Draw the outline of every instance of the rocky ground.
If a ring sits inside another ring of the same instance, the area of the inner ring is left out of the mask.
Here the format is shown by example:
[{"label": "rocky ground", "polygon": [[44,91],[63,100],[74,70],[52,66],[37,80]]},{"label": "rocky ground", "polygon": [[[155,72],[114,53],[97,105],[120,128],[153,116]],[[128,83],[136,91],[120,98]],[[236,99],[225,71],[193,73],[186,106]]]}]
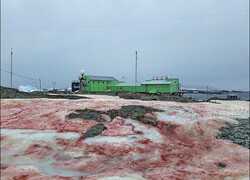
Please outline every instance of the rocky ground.
[{"label": "rocky ground", "polygon": [[249,149],[250,149],[250,119],[248,118],[246,119],[238,119],[238,124],[229,124],[226,126],[220,128],[221,134],[217,135],[216,138],[219,139],[230,140],[234,143],[238,144]]},{"label": "rocky ground", "polygon": [[[43,98],[60,99],[83,99],[87,97],[80,96],[76,96],[66,93],[59,93],[58,91],[44,92],[32,92],[26,93],[28,92],[22,92],[17,89],[0,86],[1,95],[1,99],[16,98],[22,98],[26,99],[35,98]],[[55,94],[50,94],[53,93]]]},{"label": "rocky ground", "polygon": [[141,93],[121,92],[109,92],[83,93],[81,92],[75,93],[64,91],[66,92],[60,92],[56,90],[54,90],[47,92],[32,92],[26,93],[28,92],[22,92],[16,89],[4,87],[0,86],[1,92],[1,98],[42,98],[63,99],[80,99],[89,98],[86,96],[91,95],[102,95],[113,96],[117,96],[124,99],[136,99],[146,101],[164,101],[185,102],[199,102],[196,100],[191,98],[181,97],[176,95],[164,94],[151,94]]},{"label": "rocky ground", "polygon": [[191,98],[181,97],[176,95],[164,94],[153,94],[137,93],[123,92],[119,92],[121,93],[117,93],[120,98],[127,99],[136,99],[146,101],[168,101],[181,102],[185,103],[186,102],[199,102],[196,100]]}]

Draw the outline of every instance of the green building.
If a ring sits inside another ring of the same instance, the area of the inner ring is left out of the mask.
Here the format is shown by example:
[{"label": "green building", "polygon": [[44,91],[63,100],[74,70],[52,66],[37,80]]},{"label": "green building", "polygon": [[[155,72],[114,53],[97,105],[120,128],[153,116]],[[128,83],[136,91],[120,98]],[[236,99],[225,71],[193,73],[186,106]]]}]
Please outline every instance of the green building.
[{"label": "green building", "polygon": [[105,91],[109,90],[109,85],[113,84],[122,83],[116,79],[112,77],[106,76],[98,76],[88,75],[84,75],[80,80],[80,87],[81,91],[96,92],[107,92]]},{"label": "green building", "polygon": [[180,93],[181,83],[180,85],[179,79],[175,78],[170,78],[170,79],[166,77],[156,78],[151,79],[153,80],[146,80],[145,82],[134,84],[127,84],[123,81],[119,81],[113,77],[106,76],[102,76],[84,75],[84,73],[83,73],[81,78],[80,79],[80,89],[81,91],[94,92],[104,92],[108,91],[119,92],[124,91],[131,92],[152,93],[165,93],[176,94]]},{"label": "green building", "polygon": [[173,79],[157,80],[146,80],[146,81],[136,85],[136,86],[132,84],[119,83],[115,84],[111,84],[109,85],[109,89],[112,91],[123,91],[134,92],[153,93],[169,93],[171,94],[176,93],[180,93],[180,89],[181,85],[178,79],[176,78],[171,78]]}]

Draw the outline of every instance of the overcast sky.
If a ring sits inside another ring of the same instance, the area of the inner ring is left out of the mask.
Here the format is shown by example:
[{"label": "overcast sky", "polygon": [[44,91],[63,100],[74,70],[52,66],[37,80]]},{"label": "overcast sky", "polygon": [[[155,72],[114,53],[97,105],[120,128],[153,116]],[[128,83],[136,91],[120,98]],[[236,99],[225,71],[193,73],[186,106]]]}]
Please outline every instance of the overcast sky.
[{"label": "overcast sky", "polygon": [[[56,88],[70,88],[72,80],[77,80],[82,68],[90,75],[103,75],[112,76],[119,79],[124,75],[126,82],[134,82],[135,60],[135,51],[138,51],[138,76],[139,82],[154,76],[162,76],[177,77],[183,85],[207,85],[221,89],[249,89],[249,0],[243,0],[120,0],[2,0],[1,8],[2,38],[1,68],[10,71],[10,49],[13,48],[13,72],[19,74],[37,79],[33,81],[14,76],[13,83],[14,88],[20,85],[38,85],[38,77],[42,79],[43,88],[53,88],[52,81],[56,81]],[[1,71],[1,84],[10,87],[10,74]]]}]

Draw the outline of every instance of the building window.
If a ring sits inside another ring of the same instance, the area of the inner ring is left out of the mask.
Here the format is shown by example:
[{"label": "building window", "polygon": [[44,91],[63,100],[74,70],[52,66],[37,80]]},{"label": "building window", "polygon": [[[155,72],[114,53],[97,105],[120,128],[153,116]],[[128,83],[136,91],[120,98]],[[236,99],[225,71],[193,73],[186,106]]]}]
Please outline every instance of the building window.
[{"label": "building window", "polygon": [[95,81],[92,82],[95,83]]},{"label": "building window", "polygon": [[98,81],[98,85],[100,82],[101,81]]},{"label": "building window", "polygon": [[122,87],[119,88],[122,89]]},{"label": "building window", "polygon": [[103,89],[104,91],[104,86]]},{"label": "building window", "polygon": [[88,81],[88,85],[90,82],[91,81]]},{"label": "building window", "polygon": [[130,89],[133,90],[133,88]]},{"label": "building window", "polygon": [[103,85],[105,83],[103,80]]},{"label": "building window", "polygon": [[92,88],[95,89],[95,87]]},{"label": "building window", "polygon": [[119,87],[116,88],[119,89]]},{"label": "building window", "polygon": [[98,91],[100,88],[101,87],[98,87]]}]

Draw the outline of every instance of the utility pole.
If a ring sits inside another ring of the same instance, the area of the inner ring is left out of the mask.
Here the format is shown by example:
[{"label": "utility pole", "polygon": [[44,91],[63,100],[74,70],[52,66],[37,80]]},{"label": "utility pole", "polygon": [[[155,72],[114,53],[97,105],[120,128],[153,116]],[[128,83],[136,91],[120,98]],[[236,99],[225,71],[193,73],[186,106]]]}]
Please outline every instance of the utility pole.
[{"label": "utility pole", "polygon": [[42,89],[41,86],[41,78],[39,78],[40,91],[40,93]]},{"label": "utility pole", "polygon": [[11,47],[11,77],[10,86],[12,89],[12,64],[13,52]]},{"label": "utility pole", "polygon": [[137,51],[134,53],[136,54],[136,58],[135,71],[135,91],[136,93],[137,80]]},{"label": "utility pole", "polygon": [[54,89],[52,90],[55,90],[56,81],[54,81],[52,82]]},{"label": "utility pole", "polygon": [[208,85],[206,85],[207,97],[207,101],[208,99]]}]

